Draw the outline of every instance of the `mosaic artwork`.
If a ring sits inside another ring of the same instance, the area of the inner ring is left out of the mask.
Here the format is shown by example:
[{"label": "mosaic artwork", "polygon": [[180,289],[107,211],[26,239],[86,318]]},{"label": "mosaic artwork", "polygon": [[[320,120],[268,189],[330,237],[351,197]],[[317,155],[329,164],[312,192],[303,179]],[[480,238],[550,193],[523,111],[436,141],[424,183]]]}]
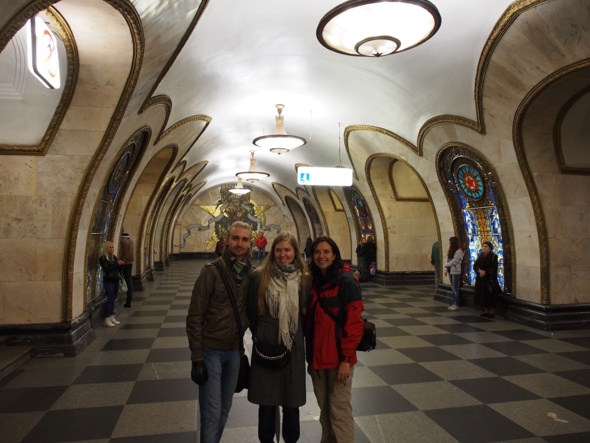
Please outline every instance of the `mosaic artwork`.
[{"label": "mosaic artwork", "polygon": [[224,185],[220,187],[220,198],[212,205],[198,205],[200,209],[206,211],[210,216],[205,223],[200,224],[196,223],[190,224],[183,235],[182,242],[180,246],[181,250],[186,246],[187,240],[191,235],[191,231],[212,231],[210,236],[207,241],[206,248],[212,250],[219,239],[227,236],[231,224],[236,221],[241,221],[246,223],[251,227],[253,240],[257,232],[275,230],[280,233],[281,227],[275,224],[266,224],[265,213],[271,206],[259,205],[251,199],[251,193],[240,195],[233,194],[229,192],[233,185]]}]

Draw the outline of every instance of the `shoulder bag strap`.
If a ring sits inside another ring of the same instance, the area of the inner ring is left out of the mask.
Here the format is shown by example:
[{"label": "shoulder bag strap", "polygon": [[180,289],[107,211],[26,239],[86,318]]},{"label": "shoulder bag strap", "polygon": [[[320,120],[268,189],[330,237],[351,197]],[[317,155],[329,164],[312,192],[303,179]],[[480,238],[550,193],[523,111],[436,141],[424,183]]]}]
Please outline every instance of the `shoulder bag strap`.
[{"label": "shoulder bag strap", "polygon": [[226,288],[234,313],[236,320],[240,337],[240,347],[241,353],[244,353],[243,336],[243,331],[239,314],[236,301],[234,296],[233,291],[227,276],[219,263],[216,261],[212,264],[217,268]]}]

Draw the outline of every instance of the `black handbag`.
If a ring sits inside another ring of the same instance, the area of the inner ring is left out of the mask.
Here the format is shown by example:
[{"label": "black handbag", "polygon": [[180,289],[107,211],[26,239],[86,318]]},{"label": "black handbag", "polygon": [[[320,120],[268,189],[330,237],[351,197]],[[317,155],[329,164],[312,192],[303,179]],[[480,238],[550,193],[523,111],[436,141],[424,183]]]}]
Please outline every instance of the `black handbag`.
[{"label": "black handbag", "polygon": [[236,394],[247,388],[248,390],[250,367],[248,356],[245,353],[243,342],[243,331],[236,302],[234,296],[231,286],[225,273],[218,262],[213,262],[222,278],[228,294],[234,313],[238,327],[238,331],[240,338],[240,366],[237,383],[235,390]]},{"label": "black handbag", "polygon": [[255,337],[253,339],[253,355],[261,365],[271,368],[279,368],[283,367],[289,363],[291,359],[291,352],[282,344],[273,344]]}]

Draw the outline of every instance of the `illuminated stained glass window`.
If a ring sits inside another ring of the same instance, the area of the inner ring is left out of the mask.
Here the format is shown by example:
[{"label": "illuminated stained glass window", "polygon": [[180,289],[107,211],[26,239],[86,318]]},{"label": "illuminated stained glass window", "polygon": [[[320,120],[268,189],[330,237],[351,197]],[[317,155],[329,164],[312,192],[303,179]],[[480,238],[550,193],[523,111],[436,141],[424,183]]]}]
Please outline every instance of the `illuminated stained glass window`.
[{"label": "illuminated stained glass window", "polygon": [[452,146],[444,149],[439,155],[437,172],[451,207],[456,234],[459,238],[461,246],[466,252],[466,258],[463,264],[463,283],[474,286],[476,276],[473,265],[481,251],[482,242],[490,241],[494,247],[493,252],[499,256],[498,281],[508,295],[512,291],[512,254],[511,229],[503,194],[494,173],[484,159],[476,151],[464,146]]},{"label": "illuminated stained glass window", "polygon": [[458,158],[452,164],[452,179],[455,185],[457,196],[461,204],[468,244],[468,261],[467,265],[468,273],[468,283],[474,286],[476,274],[473,270],[473,265],[481,251],[483,241],[490,241],[494,246],[493,252],[497,254],[499,262],[498,271],[498,280],[501,286],[504,287],[504,256],[501,225],[498,210],[495,203],[494,191],[482,173],[480,167],[474,162],[466,158]]},{"label": "illuminated stained glass window", "polygon": [[372,217],[364,198],[356,188],[352,187],[343,188],[352,213],[355,218],[354,220],[358,238],[364,238],[370,234],[375,240],[375,232]]}]

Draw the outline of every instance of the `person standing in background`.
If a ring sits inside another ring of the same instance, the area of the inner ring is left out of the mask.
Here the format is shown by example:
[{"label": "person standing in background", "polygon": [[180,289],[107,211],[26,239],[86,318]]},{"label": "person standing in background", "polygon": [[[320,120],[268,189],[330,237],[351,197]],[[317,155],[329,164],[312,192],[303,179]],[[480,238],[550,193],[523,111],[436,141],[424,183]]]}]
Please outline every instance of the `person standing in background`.
[{"label": "person standing in background", "polygon": [[449,249],[447,255],[447,262],[445,265],[445,270],[444,275],[449,275],[452,292],[452,304],[448,309],[453,311],[458,309],[461,304],[460,284],[462,268],[462,263],[464,255],[463,251],[459,245],[459,238],[455,236],[449,238]]},{"label": "person standing in background", "polygon": [[260,235],[256,237],[256,245],[258,249],[257,258],[257,259],[260,263],[265,257],[266,253],[265,249],[267,244],[267,240],[265,236],[263,231],[260,231]]},{"label": "person standing in background", "polygon": [[432,246],[430,263],[434,267],[435,277],[435,292],[437,291],[441,279],[440,272],[440,244],[437,240]]},{"label": "person standing in background", "polygon": [[476,273],[475,290],[476,297],[481,301],[484,311],[480,316],[487,318],[494,318],[498,296],[490,291],[490,285],[492,281],[497,280],[498,268],[498,256],[493,252],[493,244],[489,241],[484,241],[481,248],[481,252],[474,263],[473,269]]},{"label": "person standing in background", "polygon": [[127,285],[126,301],[124,305],[125,308],[130,308],[132,303],[133,293],[132,270],[134,258],[134,247],[133,242],[129,234],[125,232],[123,232],[120,239],[119,248],[120,257],[124,262],[121,268],[122,273]]},{"label": "person standing in background", "polygon": [[104,325],[108,327],[113,327],[121,323],[115,318],[115,302],[117,297],[119,280],[119,272],[122,265],[124,265],[124,261],[118,258],[114,253],[114,244],[110,241],[106,241],[103,247],[103,255],[98,259],[103,272],[103,284],[107,300],[105,307],[105,320]]}]

